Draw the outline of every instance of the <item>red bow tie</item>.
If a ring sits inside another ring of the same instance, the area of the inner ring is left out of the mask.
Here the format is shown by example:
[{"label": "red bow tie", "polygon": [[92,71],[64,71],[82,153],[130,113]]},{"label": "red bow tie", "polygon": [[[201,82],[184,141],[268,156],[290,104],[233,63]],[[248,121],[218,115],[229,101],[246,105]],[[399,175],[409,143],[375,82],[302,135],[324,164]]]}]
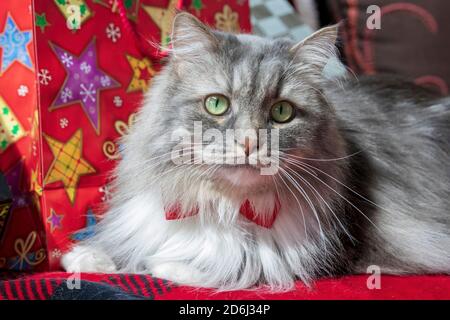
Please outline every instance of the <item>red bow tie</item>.
[{"label": "red bow tie", "polygon": [[[271,228],[279,212],[281,206],[278,197],[275,200],[275,205],[271,216],[267,217],[268,216],[257,215],[254,210],[249,200],[245,200],[240,208],[240,212],[244,217],[258,225],[265,228]],[[196,208],[183,215],[181,213],[181,207],[179,203],[166,208],[165,216],[166,214],[166,220],[176,220],[182,218],[190,217],[198,214],[199,209]]]}]

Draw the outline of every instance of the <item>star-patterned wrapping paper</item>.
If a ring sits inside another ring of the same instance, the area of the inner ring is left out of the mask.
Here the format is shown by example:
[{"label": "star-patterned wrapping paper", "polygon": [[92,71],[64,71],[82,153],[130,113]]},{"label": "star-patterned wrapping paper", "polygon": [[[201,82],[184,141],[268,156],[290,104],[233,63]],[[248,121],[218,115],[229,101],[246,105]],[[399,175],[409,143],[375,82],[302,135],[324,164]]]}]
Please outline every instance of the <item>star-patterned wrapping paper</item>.
[{"label": "star-patterned wrapping paper", "polygon": [[10,216],[0,243],[0,269],[25,270],[58,270],[61,255],[72,243],[85,239],[91,235],[105,208],[105,202],[110,198],[109,174],[120,156],[117,139],[127,133],[144,93],[151,88],[151,79],[163,66],[163,51],[155,48],[167,47],[170,41],[171,27],[176,10],[187,10],[214,28],[232,32],[250,32],[250,15],[248,1],[244,0],[3,0],[0,4],[0,170],[5,176],[13,197]]}]

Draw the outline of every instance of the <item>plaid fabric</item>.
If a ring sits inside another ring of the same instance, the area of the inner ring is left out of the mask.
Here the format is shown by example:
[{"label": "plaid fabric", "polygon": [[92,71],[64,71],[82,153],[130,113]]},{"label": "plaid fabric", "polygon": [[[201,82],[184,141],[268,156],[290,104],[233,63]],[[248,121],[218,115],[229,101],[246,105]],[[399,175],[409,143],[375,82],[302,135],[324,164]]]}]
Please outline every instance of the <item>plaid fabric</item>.
[{"label": "plaid fabric", "polygon": [[253,27],[253,33],[261,36],[270,38],[289,37],[294,40],[299,41],[311,34],[313,30],[302,22],[298,14],[287,0],[250,0],[251,14],[251,20]]},{"label": "plaid fabric", "polygon": [[323,279],[316,281],[310,289],[299,281],[292,291],[273,293],[263,289],[253,290],[244,290],[218,293],[210,289],[196,288],[176,285],[170,282],[145,275],[113,274],[81,274],[79,287],[71,288],[68,283],[74,284],[71,274],[60,272],[53,273],[42,273],[31,275],[19,274],[14,277],[9,273],[5,276],[11,280],[0,282],[0,300],[91,300],[95,299],[108,300],[116,299],[121,300],[129,299],[172,300],[182,299],[203,300],[219,299],[224,300],[254,300],[295,299],[299,300],[334,299],[356,299],[360,300],[377,299],[403,299],[450,300],[450,276],[407,276],[403,277],[383,275],[380,279],[381,288],[375,289],[368,286],[370,280],[369,275],[348,276],[335,279]]},{"label": "plaid fabric", "polygon": [[82,274],[78,283],[75,282],[71,274],[63,273],[41,273],[43,274],[30,275],[26,276],[23,274],[19,275],[14,279],[0,282],[0,300],[90,300],[94,299],[107,300],[117,300],[154,299],[170,292],[175,286],[167,281],[144,275],[112,274],[114,275],[98,274]]}]

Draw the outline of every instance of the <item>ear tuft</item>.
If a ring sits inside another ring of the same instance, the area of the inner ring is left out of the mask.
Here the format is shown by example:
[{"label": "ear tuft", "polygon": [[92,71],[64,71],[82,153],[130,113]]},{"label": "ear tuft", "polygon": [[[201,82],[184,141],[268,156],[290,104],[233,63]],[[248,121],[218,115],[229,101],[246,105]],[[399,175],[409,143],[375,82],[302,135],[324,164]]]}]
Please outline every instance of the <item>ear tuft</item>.
[{"label": "ear tuft", "polygon": [[202,54],[202,50],[212,50],[217,46],[218,42],[211,30],[193,15],[186,12],[181,12],[176,15],[173,22],[172,35],[171,39],[172,47],[172,51],[174,52],[175,56],[189,54],[189,53]]},{"label": "ear tuft", "polygon": [[321,29],[317,31],[291,48],[291,50],[297,63],[308,65],[313,70],[317,72],[321,72],[329,60],[337,55],[336,41],[338,37],[339,24],[335,24]]}]

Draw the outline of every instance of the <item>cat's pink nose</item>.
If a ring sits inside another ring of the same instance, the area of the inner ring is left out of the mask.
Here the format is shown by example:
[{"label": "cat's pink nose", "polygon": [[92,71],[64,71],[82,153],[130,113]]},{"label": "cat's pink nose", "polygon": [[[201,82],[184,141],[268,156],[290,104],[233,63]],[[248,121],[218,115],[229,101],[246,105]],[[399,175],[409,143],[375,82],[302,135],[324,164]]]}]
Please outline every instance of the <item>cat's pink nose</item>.
[{"label": "cat's pink nose", "polygon": [[243,148],[245,153],[247,157],[257,148],[257,141],[253,141],[255,140],[248,138],[250,137],[246,137],[244,141]]}]

